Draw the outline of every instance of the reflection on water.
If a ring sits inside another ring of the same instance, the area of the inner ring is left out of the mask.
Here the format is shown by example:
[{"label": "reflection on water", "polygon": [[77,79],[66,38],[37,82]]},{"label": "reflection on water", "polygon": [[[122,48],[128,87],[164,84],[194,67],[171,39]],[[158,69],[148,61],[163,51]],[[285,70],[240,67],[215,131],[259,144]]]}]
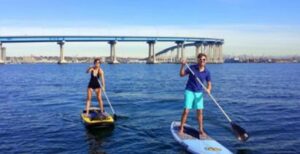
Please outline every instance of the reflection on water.
[{"label": "reflection on water", "polygon": [[252,150],[250,149],[237,149],[237,150],[236,154],[254,154]]},{"label": "reflection on water", "polygon": [[86,128],[86,138],[88,142],[89,149],[89,153],[97,153],[102,154],[100,153],[105,153],[105,149],[104,151],[102,144],[104,144],[106,138],[110,137],[113,134],[114,126],[110,126],[112,127],[95,128]]}]

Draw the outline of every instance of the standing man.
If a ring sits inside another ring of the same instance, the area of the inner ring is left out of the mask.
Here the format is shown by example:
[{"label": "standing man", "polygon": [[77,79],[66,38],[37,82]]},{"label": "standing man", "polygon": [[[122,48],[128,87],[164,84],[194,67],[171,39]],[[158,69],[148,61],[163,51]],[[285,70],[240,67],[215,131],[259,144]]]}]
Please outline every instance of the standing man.
[{"label": "standing man", "polygon": [[[186,86],[184,96],[184,108],[181,119],[181,123],[180,127],[179,134],[183,134],[184,129],[184,125],[186,122],[188,114],[190,109],[196,109],[197,111],[197,118],[199,125],[199,136],[200,138],[204,138],[208,135],[204,132],[203,125],[203,107],[204,109],[203,100],[203,91],[204,91],[210,94],[212,86],[211,85],[211,78],[210,73],[206,67],[205,68],[207,57],[204,53],[200,53],[197,57],[198,64],[192,65],[190,66],[191,70],[195,73],[195,77],[188,68],[184,69],[186,63],[185,59],[181,61],[180,76],[183,77],[187,75],[189,75],[189,77]],[[205,83],[206,80],[207,86],[204,90],[201,85],[197,80],[196,77],[200,79],[202,83]]]}]

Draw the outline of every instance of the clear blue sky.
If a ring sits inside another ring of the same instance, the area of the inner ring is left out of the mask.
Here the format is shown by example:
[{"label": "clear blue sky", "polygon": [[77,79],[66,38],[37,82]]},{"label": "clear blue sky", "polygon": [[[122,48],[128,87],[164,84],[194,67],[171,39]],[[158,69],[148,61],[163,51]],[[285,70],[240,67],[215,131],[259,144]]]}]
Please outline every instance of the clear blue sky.
[{"label": "clear blue sky", "polygon": [[[84,0],[0,0],[1,7],[0,24],[0,35],[35,35],[60,34],[54,31],[62,29],[66,30],[61,34],[74,34],[78,31],[82,34],[87,34],[108,35],[118,34],[124,34],[129,35],[136,27],[140,31],[139,35],[151,33],[154,31],[159,35],[181,35],[205,37],[208,36],[224,38],[226,42],[225,51],[227,50],[229,54],[244,54],[250,51],[254,54],[258,54],[262,52],[267,55],[271,52],[279,53],[278,48],[289,50],[284,52],[291,54],[299,54],[300,50],[295,43],[299,40],[289,39],[294,38],[298,38],[300,22],[300,0],[209,0],[205,1],[199,0],[186,0],[188,1],[177,0]],[[256,48],[250,46],[246,42],[251,42],[254,47],[257,42]],[[281,42],[287,42],[279,46],[275,45]],[[280,41],[273,38],[277,36],[280,36]],[[19,50],[16,46],[12,50]],[[263,35],[263,40],[258,40],[261,39],[260,35]],[[259,42],[266,41],[265,45]],[[104,31],[96,31],[101,28]],[[285,44],[288,48],[282,48]],[[272,42],[276,43],[273,48]]]}]

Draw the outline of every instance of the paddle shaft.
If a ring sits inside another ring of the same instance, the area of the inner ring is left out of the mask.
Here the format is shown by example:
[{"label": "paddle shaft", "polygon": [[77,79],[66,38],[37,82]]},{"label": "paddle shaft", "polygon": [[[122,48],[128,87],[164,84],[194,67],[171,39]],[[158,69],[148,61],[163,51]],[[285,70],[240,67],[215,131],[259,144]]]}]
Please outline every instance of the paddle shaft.
[{"label": "paddle shaft", "polygon": [[105,96],[108,103],[110,107],[113,114],[115,114],[115,112],[113,108],[107,95],[105,91],[105,90],[102,90],[102,86],[101,81],[98,80],[99,83],[101,87],[102,92],[103,91],[104,95]]},{"label": "paddle shaft", "polygon": [[[213,101],[218,107],[222,112],[230,123],[233,121],[230,119],[230,118],[219,104],[213,96],[209,93],[208,94]],[[185,63],[186,66],[190,71],[193,75],[193,77],[194,75],[196,79],[204,89],[207,89],[201,81],[195,74],[190,67],[186,64]]]}]

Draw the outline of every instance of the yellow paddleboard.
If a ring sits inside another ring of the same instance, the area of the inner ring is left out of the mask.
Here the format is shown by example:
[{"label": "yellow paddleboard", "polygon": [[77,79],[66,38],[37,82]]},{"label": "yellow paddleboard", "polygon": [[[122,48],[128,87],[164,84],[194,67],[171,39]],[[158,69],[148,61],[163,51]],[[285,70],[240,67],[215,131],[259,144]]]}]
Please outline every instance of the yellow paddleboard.
[{"label": "yellow paddleboard", "polygon": [[85,126],[89,128],[100,127],[109,127],[114,126],[114,120],[112,116],[106,112],[102,113],[101,112],[100,108],[97,108],[93,107],[89,109],[89,114],[90,115],[86,116],[86,110],[83,110],[82,114],[81,112],[81,117],[83,122]]}]

